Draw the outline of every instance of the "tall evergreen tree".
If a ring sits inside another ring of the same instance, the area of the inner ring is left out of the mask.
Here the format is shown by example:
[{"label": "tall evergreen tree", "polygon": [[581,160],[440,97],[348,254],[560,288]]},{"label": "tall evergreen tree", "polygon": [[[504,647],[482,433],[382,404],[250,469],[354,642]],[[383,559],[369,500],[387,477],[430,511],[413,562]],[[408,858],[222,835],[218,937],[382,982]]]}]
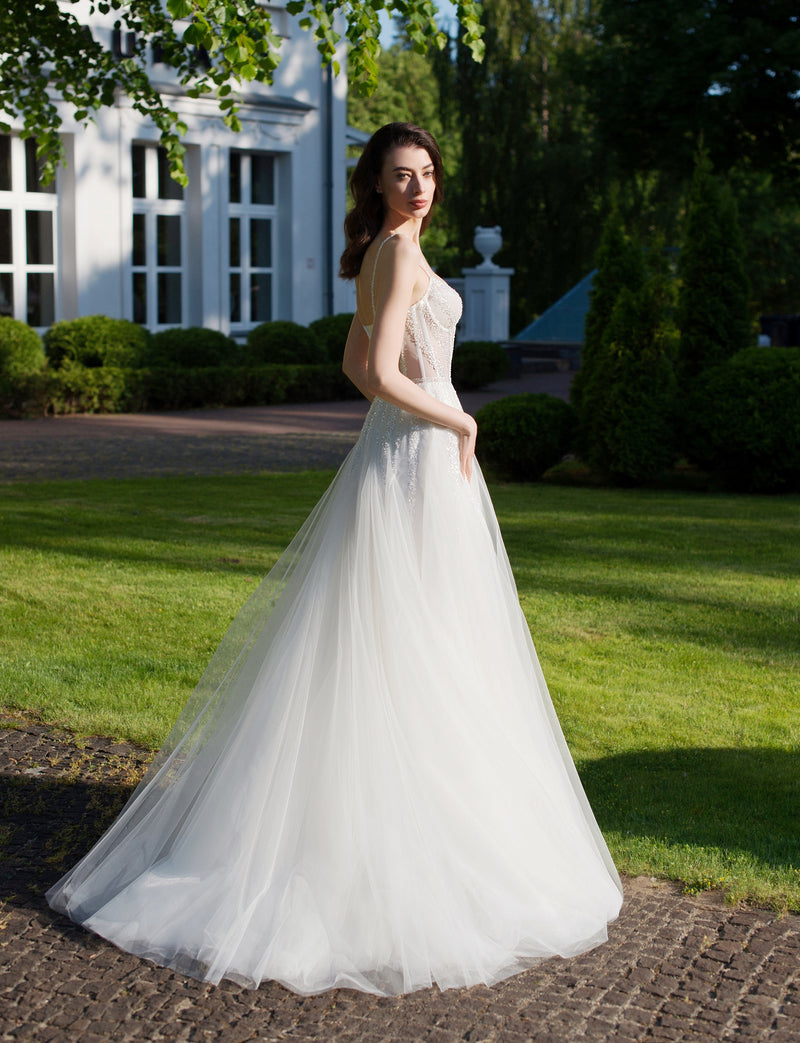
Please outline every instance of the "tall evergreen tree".
[{"label": "tall evergreen tree", "polygon": [[698,155],[690,190],[685,233],[678,264],[680,284],[676,318],[680,336],[676,370],[679,383],[685,389],[698,374],[754,343],[754,331],[749,312],[749,283],[745,268],[745,251],[734,198],[728,186],[715,177],[708,154],[702,148]]},{"label": "tall evergreen tree", "polygon": [[673,291],[671,277],[656,259],[664,254],[653,250],[654,270],[637,291],[623,285],[604,331],[598,364],[586,385],[583,397],[585,432],[588,443],[587,460],[616,480],[628,483],[640,483],[656,476],[674,461],[677,449],[676,424],[676,384],[673,366],[676,332],[670,318]]},{"label": "tall evergreen tree", "polygon": [[617,208],[613,207],[604,225],[601,241],[595,256],[596,269],[590,294],[590,301],[584,328],[584,343],[581,354],[581,367],[573,379],[570,391],[572,402],[581,417],[583,412],[582,401],[584,390],[601,361],[604,334],[621,291],[625,287],[636,293],[644,282],[645,268],[641,247],[626,233],[621,216]]}]

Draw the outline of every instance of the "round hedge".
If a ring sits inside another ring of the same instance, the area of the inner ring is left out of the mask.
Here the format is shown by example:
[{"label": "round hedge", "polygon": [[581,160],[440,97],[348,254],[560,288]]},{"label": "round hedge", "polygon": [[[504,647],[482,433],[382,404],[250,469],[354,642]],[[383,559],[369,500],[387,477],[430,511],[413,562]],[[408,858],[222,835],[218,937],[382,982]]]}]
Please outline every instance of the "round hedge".
[{"label": "round hedge", "polygon": [[353,313],[341,313],[336,315],[323,317],[310,323],[308,327],[323,347],[326,354],[326,361],[341,365],[347,338],[353,318]]},{"label": "round hedge", "polygon": [[202,327],[190,327],[186,328],[172,328],[160,331],[151,336],[147,354],[148,364],[152,366],[171,366],[183,368],[205,368],[223,365],[236,365],[241,361],[242,350],[236,341],[217,330],[206,329]]},{"label": "round hedge", "polygon": [[112,318],[102,315],[93,315],[56,322],[44,335],[44,345],[47,356],[53,365],[60,366],[69,361],[88,367],[110,366],[124,368],[136,368],[141,366],[146,358],[150,335],[144,327],[126,320]]},{"label": "round hedge", "polygon": [[47,362],[41,339],[35,330],[22,321],[7,317],[0,317],[0,375],[13,381],[29,376],[42,370]]},{"label": "round hedge", "polygon": [[480,459],[500,477],[518,481],[536,481],[571,450],[576,426],[575,408],[563,400],[546,394],[525,393],[506,397],[487,404],[477,412],[478,434],[477,451]]},{"label": "round hedge", "polygon": [[308,328],[293,322],[280,320],[261,324],[250,331],[248,335],[246,352],[249,362],[254,365],[275,364],[319,364],[327,361],[325,348]]},{"label": "round hedge", "polygon": [[501,379],[509,370],[509,361],[507,352],[499,343],[488,341],[466,341],[456,346],[452,362],[452,381],[457,389],[463,391],[475,390]]},{"label": "round hedge", "polygon": [[724,363],[701,374],[690,397],[686,412],[690,454],[693,461],[717,476],[731,489],[758,493],[800,491],[800,348],[752,348],[740,352]]}]

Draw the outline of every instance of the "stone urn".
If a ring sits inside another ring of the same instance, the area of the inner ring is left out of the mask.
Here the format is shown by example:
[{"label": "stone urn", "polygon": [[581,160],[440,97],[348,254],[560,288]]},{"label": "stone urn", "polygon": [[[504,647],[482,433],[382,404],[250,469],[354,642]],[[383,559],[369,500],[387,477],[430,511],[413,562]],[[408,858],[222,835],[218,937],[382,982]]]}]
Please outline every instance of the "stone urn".
[{"label": "stone urn", "polygon": [[476,226],[473,242],[474,247],[478,253],[482,255],[483,259],[478,268],[496,268],[492,261],[493,255],[499,251],[502,246],[502,239],[501,228],[498,224],[492,227],[482,226]]}]

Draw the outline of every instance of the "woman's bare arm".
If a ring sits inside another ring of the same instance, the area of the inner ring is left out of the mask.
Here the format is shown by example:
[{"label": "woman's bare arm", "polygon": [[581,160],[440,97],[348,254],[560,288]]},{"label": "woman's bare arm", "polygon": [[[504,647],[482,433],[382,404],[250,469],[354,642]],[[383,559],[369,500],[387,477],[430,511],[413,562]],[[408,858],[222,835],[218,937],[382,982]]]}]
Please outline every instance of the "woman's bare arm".
[{"label": "woman's bare arm", "polygon": [[425,420],[453,430],[459,437],[462,474],[469,479],[471,475],[477,429],[474,419],[462,410],[440,402],[400,372],[399,365],[408,310],[419,295],[420,276],[425,277],[420,267],[420,254],[416,245],[404,237],[398,236],[387,242],[381,254],[375,276],[375,317],[367,355],[366,384],[369,392]]}]

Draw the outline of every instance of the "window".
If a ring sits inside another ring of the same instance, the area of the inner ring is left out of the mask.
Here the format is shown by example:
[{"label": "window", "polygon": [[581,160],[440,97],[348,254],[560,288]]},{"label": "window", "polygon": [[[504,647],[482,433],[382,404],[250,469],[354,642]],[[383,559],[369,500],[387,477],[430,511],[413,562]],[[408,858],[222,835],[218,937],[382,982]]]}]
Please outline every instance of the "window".
[{"label": "window", "polygon": [[15,317],[37,328],[49,327],[55,320],[57,308],[57,286],[56,279],[58,196],[55,182],[46,186],[41,184],[41,166],[36,156],[36,140],[0,134],[0,315]]},{"label": "window", "polygon": [[187,223],[186,204],[182,187],[169,176],[169,167],[166,150],[150,145],[134,144],[131,149],[133,210],[132,247],[132,277],[133,321],[152,328],[181,324],[185,313],[186,280],[185,276]]},{"label": "window", "polygon": [[231,151],[229,157],[229,207],[228,230],[230,321],[233,328],[247,328],[272,319],[274,283],[274,237],[277,211],[275,204],[276,193],[274,156],[267,153]]}]

